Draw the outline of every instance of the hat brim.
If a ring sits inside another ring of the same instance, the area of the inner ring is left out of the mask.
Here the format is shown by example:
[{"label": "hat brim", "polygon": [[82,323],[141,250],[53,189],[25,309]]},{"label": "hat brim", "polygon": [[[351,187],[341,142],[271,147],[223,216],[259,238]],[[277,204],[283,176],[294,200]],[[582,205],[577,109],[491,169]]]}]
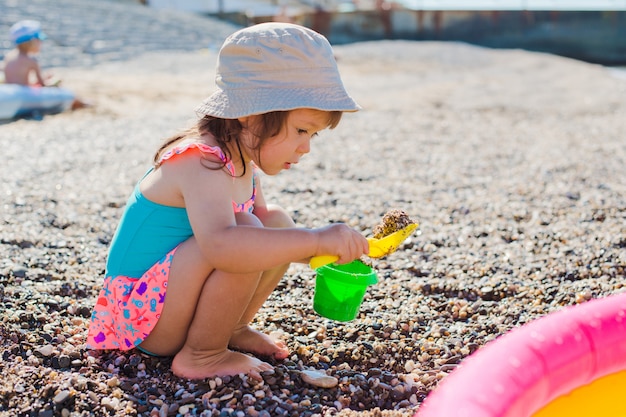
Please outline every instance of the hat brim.
[{"label": "hat brim", "polygon": [[14,40],[14,43],[17,45],[30,41],[34,39],[37,39],[42,41],[47,39],[48,38],[46,34],[42,32],[35,32],[37,33],[32,33],[24,35],[21,36]]},{"label": "hat brim", "polygon": [[235,119],[251,115],[268,113],[274,111],[287,111],[302,108],[307,108],[328,111],[354,112],[362,109],[347,93],[344,89],[334,87],[300,88],[281,89],[277,88],[251,89],[238,89],[225,91],[220,89],[215,92],[200,104],[196,109],[196,113],[227,119]]}]

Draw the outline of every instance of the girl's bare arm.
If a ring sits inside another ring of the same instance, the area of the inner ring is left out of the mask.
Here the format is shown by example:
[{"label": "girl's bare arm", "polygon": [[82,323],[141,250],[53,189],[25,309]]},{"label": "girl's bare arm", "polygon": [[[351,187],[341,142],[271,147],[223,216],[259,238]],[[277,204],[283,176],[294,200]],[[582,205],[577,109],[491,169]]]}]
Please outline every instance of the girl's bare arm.
[{"label": "girl's bare arm", "polygon": [[266,270],[279,265],[304,259],[320,254],[333,254],[339,256],[341,262],[348,262],[368,252],[367,241],[361,234],[344,225],[336,224],[320,229],[291,228],[280,229],[246,226],[237,226],[232,207],[234,185],[232,176],[222,170],[210,170],[198,163],[198,159],[190,156],[165,164],[161,169],[171,169],[174,180],[179,188],[196,238],[213,267],[232,272],[246,272]]}]

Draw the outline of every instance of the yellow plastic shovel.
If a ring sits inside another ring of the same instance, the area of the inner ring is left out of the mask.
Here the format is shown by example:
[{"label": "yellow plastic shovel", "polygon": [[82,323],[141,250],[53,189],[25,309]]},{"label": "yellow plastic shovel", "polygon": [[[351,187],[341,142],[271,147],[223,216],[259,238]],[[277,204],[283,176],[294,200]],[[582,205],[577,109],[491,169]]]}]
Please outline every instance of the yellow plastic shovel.
[{"label": "yellow plastic shovel", "polygon": [[[380,239],[370,238],[367,239],[369,244],[369,252],[368,256],[374,258],[381,258],[395,251],[406,238],[416,229],[418,225],[417,223],[413,223],[391,234]],[[310,262],[310,266],[312,269],[316,269],[333,262],[337,261],[339,257],[332,255],[321,255],[311,258]]]}]

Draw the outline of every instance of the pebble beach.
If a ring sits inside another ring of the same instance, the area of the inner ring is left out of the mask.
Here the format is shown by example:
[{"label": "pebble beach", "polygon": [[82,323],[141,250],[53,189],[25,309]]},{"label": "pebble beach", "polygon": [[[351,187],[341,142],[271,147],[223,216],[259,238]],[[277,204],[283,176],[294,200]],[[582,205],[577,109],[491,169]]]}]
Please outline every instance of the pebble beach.
[{"label": "pebble beach", "polygon": [[139,352],[89,351],[84,347],[91,311],[101,287],[108,247],[130,191],[150,164],[152,154],[164,138],[195,122],[194,107],[213,90],[217,47],[237,27],[214,19],[180,13],[158,11],[132,3],[83,0],[28,1],[0,0],[0,54],[8,51],[8,27],[18,19],[39,19],[49,39],[44,42],[39,62],[94,107],[36,119],[0,123],[0,197],[0,416],[391,416],[412,416],[429,393],[472,353],[512,329],[563,308],[623,292],[626,288],[626,79],[617,70],[551,55],[517,50],[494,50],[458,43],[388,40],[336,46],[335,51],[345,85],[364,110],[344,116],[337,129],[322,132],[312,145],[312,152],[286,173],[263,178],[265,196],[289,210],[300,227],[316,227],[343,221],[369,236],[387,211],[401,208],[420,226],[391,256],[370,260],[380,282],[368,288],[356,320],[343,323],[323,318],[312,309],[316,274],[307,265],[293,264],[252,325],[285,340],[291,353],[259,382],[240,376],[187,381],[170,373],[171,359],[150,357]]}]

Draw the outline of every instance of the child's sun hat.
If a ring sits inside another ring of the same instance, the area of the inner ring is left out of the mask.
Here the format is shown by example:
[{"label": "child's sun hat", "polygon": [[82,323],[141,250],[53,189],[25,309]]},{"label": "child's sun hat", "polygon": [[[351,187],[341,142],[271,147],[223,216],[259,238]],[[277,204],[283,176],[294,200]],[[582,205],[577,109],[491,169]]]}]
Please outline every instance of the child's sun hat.
[{"label": "child's sun hat", "polygon": [[329,111],[353,112],[359,110],[359,106],[346,91],[340,76],[331,45],[324,36],[303,26],[287,23],[272,22],[259,24],[242,29],[229,36],[225,41],[219,53],[217,61],[216,80],[217,90],[203,102],[195,111],[200,115],[208,115],[221,118],[231,119],[274,111],[286,111],[301,108],[308,108]]},{"label": "child's sun hat", "polygon": [[48,37],[41,30],[41,26],[39,22],[34,20],[23,20],[18,22],[11,26],[10,31],[11,38],[13,42],[17,45],[22,43],[27,42],[33,39],[45,40]]}]

